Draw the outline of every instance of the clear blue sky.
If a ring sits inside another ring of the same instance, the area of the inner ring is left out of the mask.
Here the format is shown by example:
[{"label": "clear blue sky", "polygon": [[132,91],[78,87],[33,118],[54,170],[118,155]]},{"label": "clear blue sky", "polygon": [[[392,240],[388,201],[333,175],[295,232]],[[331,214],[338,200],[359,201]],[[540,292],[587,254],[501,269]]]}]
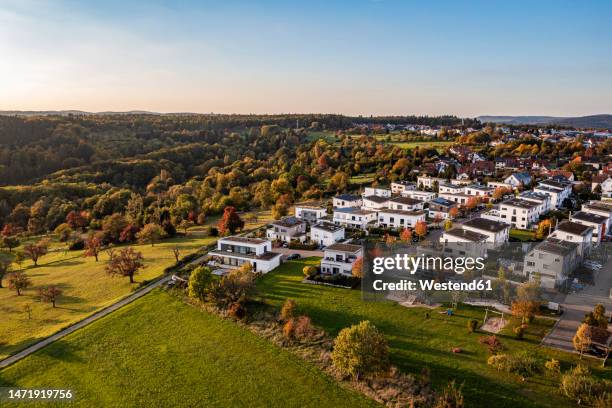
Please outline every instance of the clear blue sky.
[{"label": "clear blue sky", "polygon": [[612,1],[392,1],[388,0],[318,1],[88,1],[0,0],[0,109],[81,109],[90,111],[139,109],[166,112],[228,112],[245,113],[318,112],[356,114],[452,114],[472,116],[483,114],[521,114],[576,115],[612,112]]}]

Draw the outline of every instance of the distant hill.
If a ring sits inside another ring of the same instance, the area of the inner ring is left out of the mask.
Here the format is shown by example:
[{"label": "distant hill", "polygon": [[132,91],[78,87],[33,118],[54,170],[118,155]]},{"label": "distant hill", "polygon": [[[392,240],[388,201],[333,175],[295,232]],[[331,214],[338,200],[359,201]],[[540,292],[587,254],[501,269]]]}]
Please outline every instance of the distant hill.
[{"label": "distant hill", "polygon": [[482,122],[489,122],[513,125],[558,125],[575,127],[580,128],[601,128],[612,129],[612,114],[600,114],[580,117],[564,117],[542,116],[479,116],[478,119]]},{"label": "distant hill", "polygon": [[75,115],[90,115],[94,114],[101,115],[119,115],[142,114],[159,115],[159,113],[146,111],[137,110],[121,112],[106,111],[104,112],[91,112],[76,110],[69,110],[47,111],[24,111],[16,110],[10,111],[0,111],[0,115],[9,116],[41,116],[58,115],[62,116]]}]

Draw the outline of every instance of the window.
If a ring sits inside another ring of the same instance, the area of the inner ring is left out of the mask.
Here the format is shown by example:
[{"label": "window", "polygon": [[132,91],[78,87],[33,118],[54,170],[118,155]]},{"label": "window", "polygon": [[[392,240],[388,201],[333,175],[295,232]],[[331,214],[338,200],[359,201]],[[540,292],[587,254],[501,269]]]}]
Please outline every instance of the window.
[{"label": "window", "polygon": [[531,267],[535,266],[535,262],[527,262],[527,266],[531,266]]}]

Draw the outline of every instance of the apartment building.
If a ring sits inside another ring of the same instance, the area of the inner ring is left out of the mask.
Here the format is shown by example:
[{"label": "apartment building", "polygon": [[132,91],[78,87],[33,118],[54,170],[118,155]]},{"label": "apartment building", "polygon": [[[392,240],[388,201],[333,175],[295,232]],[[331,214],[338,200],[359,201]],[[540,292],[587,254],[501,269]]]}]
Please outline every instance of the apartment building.
[{"label": "apartment building", "polygon": [[539,214],[538,209],[540,205],[534,202],[518,198],[513,198],[499,204],[499,221],[507,223],[516,228],[523,229],[527,229],[534,223],[538,221]]},{"label": "apartment building", "polygon": [[333,214],[333,224],[340,225],[350,228],[366,230],[368,226],[372,226],[375,225],[377,219],[377,215],[376,211],[363,210],[359,208],[335,208]]},{"label": "apartment building", "polygon": [[530,251],[525,258],[523,274],[531,279],[540,278],[542,288],[553,288],[565,284],[579,263],[579,258],[577,252],[579,244],[554,238],[549,238]]},{"label": "apartment building", "polygon": [[362,195],[364,197],[370,196],[387,197],[391,197],[392,193],[391,189],[386,187],[365,187],[364,191]]},{"label": "apartment building", "polygon": [[592,238],[592,242],[596,245],[600,243],[607,233],[606,226],[608,224],[608,220],[606,217],[599,215],[582,211],[570,214],[570,221],[572,221],[583,225],[588,226],[593,228]]},{"label": "apartment building", "polygon": [[387,208],[387,204],[390,197],[385,197],[374,195],[369,196],[364,196],[362,200],[362,209],[364,210],[377,211],[381,209]]},{"label": "apartment building", "polygon": [[318,244],[318,245],[326,247],[335,243],[342,241],[345,237],[345,228],[342,226],[327,222],[322,222],[312,226],[310,232],[310,240]]},{"label": "apartment building", "polygon": [[341,194],[333,197],[332,202],[334,208],[361,208],[362,204],[363,204],[361,196],[348,194]]},{"label": "apartment building", "polygon": [[392,194],[400,194],[405,191],[416,190],[416,184],[412,182],[406,181],[396,181],[391,183],[391,190]]},{"label": "apartment building", "polygon": [[457,204],[454,202],[441,197],[437,197],[429,203],[428,212],[428,216],[433,219],[437,217],[444,219],[450,218],[450,212],[452,208],[457,208]]},{"label": "apartment building", "polygon": [[378,226],[385,228],[393,228],[402,229],[408,227],[412,228],[420,221],[425,221],[426,217],[426,213],[423,211],[409,211],[385,209],[378,211]]},{"label": "apartment building", "polygon": [[306,205],[303,204],[295,206],[295,216],[299,219],[303,221],[307,222],[311,224],[319,221],[327,216],[327,209],[323,207],[319,206]]},{"label": "apartment building", "polygon": [[302,242],[306,241],[306,223],[294,216],[285,217],[280,220],[271,222],[266,231],[266,237],[271,240],[276,240],[289,243],[294,240]]},{"label": "apartment building", "polygon": [[593,227],[570,221],[563,221],[557,225],[556,229],[551,233],[549,237],[578,244],[577,255],[582,259],[589,254],[592,244]]},{"label": "apartment building", "polygon": [[405,210],[416,211],[423,210],[425,202],[408,197],[398,196],[400,197],[393,197],[388,200],[387,204],[387,208],[393,210]]},{"label": "apartment building", "polygon": [[501,222],[483,218],[475,218],[465,222],[461,225],[463,229],[481,234],[486,236],[486,242],[491,243],[497,246],[502,244],[508,242],[510,228],[508,224]]},{"label": "apartment building", "polygon": [[434,192],[420,191],[412,191],[408,190],[401,193],[401,196],[413,198],[422,201],[426,203],[431,201],[435,199],[438,195]]}]

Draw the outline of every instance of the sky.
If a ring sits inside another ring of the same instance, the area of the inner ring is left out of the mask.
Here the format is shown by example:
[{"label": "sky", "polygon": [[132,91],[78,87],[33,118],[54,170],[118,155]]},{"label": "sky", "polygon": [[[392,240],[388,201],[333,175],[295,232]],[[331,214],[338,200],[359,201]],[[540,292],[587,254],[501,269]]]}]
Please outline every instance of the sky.
[{"label": "sky", "polygon": [[0,0],[0,110],[62,110],[109,111],[144,110],[160,112],[237,113],[339,113],[352,115],[451,114],[471,117],[485,114],[574,116],[612,112],[612,1],[411,1],[407,0],[207,1],[175,1]]}]

